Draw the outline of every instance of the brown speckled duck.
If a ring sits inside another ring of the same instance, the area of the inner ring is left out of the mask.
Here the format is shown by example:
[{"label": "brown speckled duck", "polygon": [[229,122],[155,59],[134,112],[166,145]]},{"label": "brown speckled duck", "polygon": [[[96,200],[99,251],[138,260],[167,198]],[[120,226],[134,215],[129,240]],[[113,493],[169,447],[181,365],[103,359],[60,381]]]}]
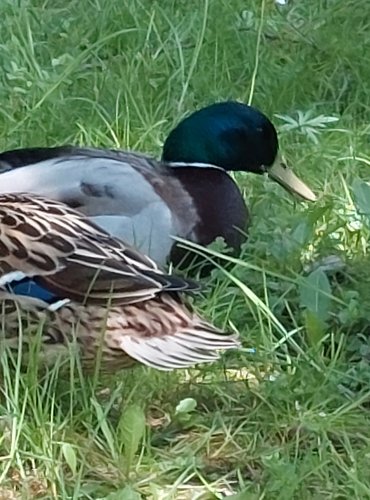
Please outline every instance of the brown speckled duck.
[{"label": "brown speckled duck", "polygon": [[101,372],[109,372],[128,367],[137,362],[162,370],[187,367],[199,363],[214,361],[219,357],[219,351],[239,347],[237,334],[226,334],[201,318],[191,310],[182,297],[183,292],[198,289],[193,281],[163,273],[152,260],[107,233],[83,215],[59,202],[28,194],[0,195],[0,301],[3,313],[3,329],[1,347],[17,350],[22,342],[22,352],[27,353],[28,347],[35,340],[38,329],[42,324],[41,359],[46,364],[54,364],[56,356],[69,355],[71,346],[76,346],[84,369],[94,370],[99,356]]}]

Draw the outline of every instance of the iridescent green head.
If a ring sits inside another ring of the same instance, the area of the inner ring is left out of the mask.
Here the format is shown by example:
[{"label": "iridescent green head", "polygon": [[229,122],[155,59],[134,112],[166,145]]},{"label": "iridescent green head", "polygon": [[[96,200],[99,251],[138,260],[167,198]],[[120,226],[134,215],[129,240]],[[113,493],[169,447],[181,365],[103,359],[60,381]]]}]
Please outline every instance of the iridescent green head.
[{"label": "iridescent green head", "polygon": [[256,108],[234,101],[228,101],[211,105],[193,113],[182,121],[169,135],[164,145],[162,159],[167,162],[192,164],[196,163],[209,164],[220,167],[226,171],[245,171],[260,174],[267,172],[269,176],[281,184],[288,190],[295,193],[308,200],[316,200],[314,193],[287,168],[279,159],[278,150],[279,146],[276,129],[269,119]]}]

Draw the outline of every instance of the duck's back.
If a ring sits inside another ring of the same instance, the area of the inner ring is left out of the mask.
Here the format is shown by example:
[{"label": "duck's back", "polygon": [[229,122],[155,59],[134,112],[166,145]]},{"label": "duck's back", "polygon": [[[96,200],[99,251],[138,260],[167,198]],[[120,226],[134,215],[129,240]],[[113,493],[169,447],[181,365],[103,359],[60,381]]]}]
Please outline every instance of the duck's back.
[{"label": "duck's back", "polygon": [[62,202],[81,211],[110,233],[135,246],[161,264],[165,263],[173,244],[172,236],[190,237],[196,218],[191,199],[165,166],[147,157],[122,151],[81,148],[68,146],[55,148],[39,148],[10,151],[0,154],[0,194],[25,192],[42,195]]}]

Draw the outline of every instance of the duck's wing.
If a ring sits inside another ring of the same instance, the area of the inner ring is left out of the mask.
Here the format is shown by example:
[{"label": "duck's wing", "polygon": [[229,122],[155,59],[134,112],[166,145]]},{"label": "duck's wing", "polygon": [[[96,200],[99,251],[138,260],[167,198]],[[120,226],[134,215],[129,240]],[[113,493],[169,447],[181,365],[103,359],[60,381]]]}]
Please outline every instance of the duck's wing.
[{"label": "duck's wing", "polygon": [[165,264],[173,245],[173,236],[188,237],[197,221],[197,216],[191,199],[178,180],[162,165],[147,157],[121,151],[80,148],[67,146],[56,148],[36,148],[10,151],[0,154],[0,194],[28,192],[60,201],[88,216],[112,235],[122,239],[137,248],[160,264]]},{"label": "duck's wing", "polygon": [[71,299],[77,302],[126,304],[149,299],[163,291],[191,290],[198,287],[193,282],[169,275],[165,275],[153,261],[104,231],[78,212],[58,202],[33,195],[23,194],[0,195],[0,267],[2,271],[0,286],[29,277],[35,278],[60,297]]}]

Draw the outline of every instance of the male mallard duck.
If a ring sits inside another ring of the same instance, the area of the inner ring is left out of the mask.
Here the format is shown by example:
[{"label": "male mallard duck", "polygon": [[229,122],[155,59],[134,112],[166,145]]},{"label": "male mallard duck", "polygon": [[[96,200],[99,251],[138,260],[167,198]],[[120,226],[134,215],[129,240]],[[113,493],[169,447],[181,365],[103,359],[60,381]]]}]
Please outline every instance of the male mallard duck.
[{"label": "male mallard duck", "polygon": [[0,299],[3,309],[1,348],[20,349],[19,322],[22,321],[22,341],[25,352],[42,323],[42,354],[46,363],[54,363],[56,354],[71,352],[68,347],[76,340],[83,366],[88,369],[94,368],[99,353],[101,353],[101,369],[106,372],[130,366],[136,361],[163,370],[186,367],[197,363],[213,361],[218,358],[218,351],[237,347],[239,343],[236,334],[225,334],[193,313],[180,296],[180,292],[194,290],[197,286],[191,281],[163,273],[152,260],[107,233],[78,212],[58,202],[27,194],[0,195]]},{"label": "male mallard duck", "polygon": [[1,177],[0,193],[30,192],[60,201],[79,210],[111,234],[128,242],[163,266],[169,258],[177,264],[184,254],[176,247],[172,235],[206,246],[218,237],[223,237],[228,245],[238,251],[244,239],[249,217],[243,197],[236,184],[226,172],[239,170],[260,174],[265,173],[289,190],[308,200],[315,200],[315,194],[279,160],[277,132],[269,119],[255,108],[236,102],[222,102],[201,109],[182,121],[169,135],[163,147],[162,161],[157,161],[142,155],[129,152],[66,146],[51,148],[35,148],[10,151],[0,154],[0,171],[4,172]]}]

